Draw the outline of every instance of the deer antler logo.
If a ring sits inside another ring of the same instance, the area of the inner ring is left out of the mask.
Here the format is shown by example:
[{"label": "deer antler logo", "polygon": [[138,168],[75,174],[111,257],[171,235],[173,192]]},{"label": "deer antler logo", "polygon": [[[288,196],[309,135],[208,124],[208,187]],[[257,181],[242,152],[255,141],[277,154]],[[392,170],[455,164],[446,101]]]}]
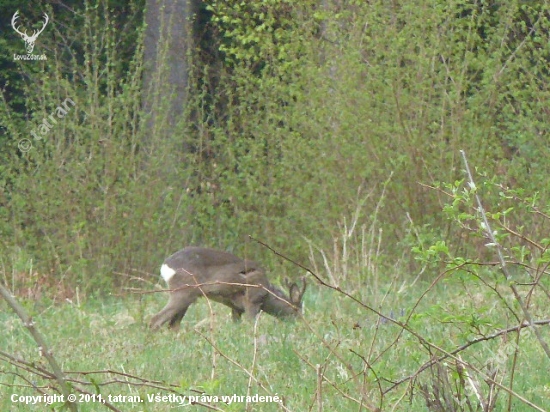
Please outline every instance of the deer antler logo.
[{"label": "deer antler logo", "polygon": [[30,54],[32,53],[34,48],[36,39],[42,32],[45,28],[49,21],[48,15],[44,12],[44,18],[45,20],[41,29],[39,30],[35,30],[31,36],[28,36],[26,32],[21,32],[16,26],[16,21],[19,17],[19,11],[16,11],[12,18],[11,23],[13,28],[22,38],[25,42],[27,52]]}]

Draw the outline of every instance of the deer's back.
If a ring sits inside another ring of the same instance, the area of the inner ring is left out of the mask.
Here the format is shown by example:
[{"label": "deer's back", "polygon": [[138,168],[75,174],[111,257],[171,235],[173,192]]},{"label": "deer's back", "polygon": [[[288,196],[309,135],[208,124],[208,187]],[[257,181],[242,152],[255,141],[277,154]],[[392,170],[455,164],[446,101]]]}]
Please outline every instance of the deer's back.
[{"label": "deer's back", "polygon": [[[263,285],[267,286],[268,282],[263,269],[256,262],[248,260],[244,260],[230,253],[212,249],[200,247],[187,247],[170,256],[164,261],[164,265],[173,271],[173,274],[165,268],[165,279],[169,284],[190,283],[217,283],[217,285],[207,285],[207,289],[214,290],[222,288],[220,284],[226,284],[230,283],[239,284],[246,284]],[[236,290],[241,288],[234,286],[228,289]]]}]

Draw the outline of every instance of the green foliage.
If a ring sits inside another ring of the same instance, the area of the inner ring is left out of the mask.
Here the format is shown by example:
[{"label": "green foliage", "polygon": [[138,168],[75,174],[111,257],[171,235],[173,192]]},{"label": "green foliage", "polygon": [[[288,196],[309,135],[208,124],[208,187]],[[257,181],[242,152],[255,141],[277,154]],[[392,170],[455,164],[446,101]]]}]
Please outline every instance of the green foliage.
[{"label": "green foliage", "polygon": [[274,0],[258,2],[211,0],[207,2],[206,9],[212,13],[211,23],[217,27],[222,40],[218,49],[225,57],[225,63],[234,66],[239,66],[243,65],[253,71],[262,68],[274,69],[289,68],[294,60],[297,45],[301,41],[295,37],[300,36],[300,27],[299,22],[296,18],[297,10],[305,10],[315,4],[311,2],[288,0]]},{"label": "green foliage", "polygon": [[[506,329],[505,325],[499,323],[497,313],[504,313],[506,318],[536,324],[546,324],[548,320],[542,320],[544,309],[548,304],[548,282],[546,270],[548,264],[547,241],[544,232],[532,229],[547,226],[549,215],[542,211],[548,208],[539,203],[538,194],[527,196],[524,190],[510,189],[502,185],[496,177],[489,179],[484,174],[475,176],[466,183],[462,181],[436,186],[448,197],[443,209],[448,219],[460,229],[457,234],[448,244],[438,239],[433,245],[412,248],[418,261],[430,268],[444,267],[430,287],[435,289],[437,284],[443,285],[450,290],[463,290],[469,299],[451,301],[444,305],[434,305],[426,310],[413,316],[413,325],[430,318],[440,324],[451,324],[459,337],[467,342],[491,341],[500,334],[493,335],[495,329]],[[452,398],[462,410],[471,410],[470,398],[474,392],[486,410],[499,410],[498,404],[479,394],[479,385],[469,389],[464,380],[462,358],[458,364],[450,368],[437,365],[430,367],[432,377],[429,385],[422,382],[419,386],[430,410],[439,411]],[[509,388],[514,384],[514,374],[523,364],[521,360],[524,353],[521,343],[536,335],[537,343],[545,352],[547,360],[550,355],[548,348],[548,334],[534,328],[525,329],[522,335],[494,350],[482,365],[494,374],[505,369],[509,377]],[[466,248],[456,247],[457,239],[466,238],[471,247]],[[509,407],[513,404],[510,398]]]},{"label": "green foliage", "polygon": [[[104,292],[137,274],[152,274],[165,256],[190,242],[250,253],[270,267],[287,271],[268,251],[244,242],[250,234],[305,263],[310,247],[370,257],[359,270],[331,276],[359,285],[369,281],[377,269],[393,270],[397,262],[409,259],[408,274],[429,264],[462,266],[483,254],[464,232],[481,224],[472,206],[474,190],[458,184],[431,189],[435,181],[452,182],[463,178],[458,150],[462,149],[487,177],[478,189],[489,204],[503,203],[489,215],[493,221],[512,221],[539,240],[543,231],[527,208],[518,210],[517,197],[529,203],[524,193],[538,192],[537,204],[547,203],[547,120],[548,4],[541,2],[412,1],[397,5],[384,1],[317,4],[287,0],[243,2],[211,0],[200,6],[210,18],[200,30],[209,31],[210,46],[198,41],[191,59],[189,99],[179,126],[167,130],[162,114],[151,131],[142,108],[142,19],[140,2],[130,2],[124,10],[104,2],[75,5],[75,16],[66,16],[55,8],[58,36],[40,36],[41,46],[48,51],[49,61],[18,63],[1,63],[14,89],[3,88],[0,115],[5,142],[1,149],[0,185],[1,246],[8,274],[26,258],[33,262],[32,268],[7,279],[32,278],[34,271],[50,279],[48,284]],[[29,136],[69,96],[76,105],[40,142]],[[519,260],[530,259],[534,252],[523,245],[510,244],[510,255]],[[22,138],[31,138],[33,149],[23,154],[16,145]],[[166,100],[161,87],[155,101],[161,114]],[[368,253],[358,241],[350,251],[351,240],[371,239]],[[5,41],[9,47],[21,46],[16,36]],[[498,239],[506,244],[508,234],[501,231]],[[444,215],[453,216],[458,225],[449,224]],[[439,212],[450,195],[453,201]]]}]

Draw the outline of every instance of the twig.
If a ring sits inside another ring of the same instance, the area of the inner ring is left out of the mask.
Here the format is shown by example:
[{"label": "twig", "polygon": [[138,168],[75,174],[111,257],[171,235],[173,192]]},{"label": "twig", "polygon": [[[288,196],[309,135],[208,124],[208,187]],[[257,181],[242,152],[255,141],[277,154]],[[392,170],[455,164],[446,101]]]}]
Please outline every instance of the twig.
[{"label": "twig", "polygon": [[55,377],[60,386],[60,390],[64,397],[65,403],[71,411],[78,411],[77,405],[73,402],[69,401],[69,395],[71,395],[71,391],[62,371],[47,345],[45,339],[37,329],[31,317],[26,312],[24,309],[4,286],[0,283],[0,295],[5,299],[8,304],[20,318],[22,320],[23,324],[29,331],[38,346],[40,351],[49,363]]},{"label": "twig", "polygon": [[[507,280],[516,300],[520,306],[526,319],[529,324],[535,326],[530,312],[527,308],[515,285],[511,280],[511,276],[507,268],[507,265],[502,252],[502,246],[496,239],[492,231],[480,198],[476,191],[473,192],[478,206],[478,210],[482,217],[486,234],[496,248],[498,258],[502,272]],[[472,174],[470,170],[466,155],[464,150],[460,150],[465,166],[469,181],[469,185],[471,189],[475,189],[476,187]],[[536,338],[550,360],[550,348],[547,343],[543,338],[538,329],[533,327]]]},{"label": "twig", "polygon": [[[218,352],[220,356],[226,359],[227,361],[236,366],[240,369],[251,379],[262,389],[267,393],[271,395],[271,393],[268,388],[264,385],[254,376],[253,371],[250,371],[242,365],[220,350],[218,346],[208,337],[199,331],[197,329],[195,332],[200,336]],[[279,405],[283,410],[287,412],[291,412],[283,403],[279,403]]]},{"label": "twig", "polygon": [[[379,311],[371,307],[349,293],[343,290],[338,286],[329,285],[310,269],[299,263],[294,261],[278,252],[268,245],[250,236],[251,239],[266,247],[277,255],[303,269],[312,275],[321,285],[336,291],[352,300],[364,308],[369,310],[381,317],[385,318],[390,322],[398,326],[403,330],[407,331],[418,340],[420,344],[430,349],[434,349],[443,355],[438,357],[434,356],[431,360],[427,362],[418,369],[415,374],[399,380],[391,385],[389,389],[385,390],[382,394],[383,395],[389,392],[406,381],[411,381],[415,378],[422,372],[431,366],[447,358],[451,358],[457,362],[463,364],[482,376],[521,401],[539,411],[544,411],[525,398],[499,383],[494,380],[473,366],[464,362],[455,355],[461,351],[479,341],[491,339],[488,337],[484,337],[466,344],[452,351],[448,351],[429,341],[413,329],[407,324],[385,316]],[[527,321],[529,324],[523,324],[511,329],[521,329],[525,327],[543,324],[547,324],[548,321],[538,321],[532,322]],[[432,282],[432,287],[435,283],[436,281]],[[505,332],[500,331],[499,335]],[[532,328],[537,332],[537,328]],[[325,344],[325,347],[331,348]]]},{"label": "twig", "polygon": [[[511,332],[517,332],[521,329],[532,326],[524,322],[523,324],[500,330],[490,335],[484,336],[470,341],[449,352],[453,357],[471,346],[484,341],[488,341]],[[434,357],[420,367],[414,374],[401,379],[393,383],[391,387],[385,390],[386,394],[396,387],[407,381],[414,379],[418,374],[437,363],[449,358],[446,353],[438,357]],[[550,319],[534,321],[534,325],[550,325]],[[458,361],[461,362],[458,358],[453,358]]]}]

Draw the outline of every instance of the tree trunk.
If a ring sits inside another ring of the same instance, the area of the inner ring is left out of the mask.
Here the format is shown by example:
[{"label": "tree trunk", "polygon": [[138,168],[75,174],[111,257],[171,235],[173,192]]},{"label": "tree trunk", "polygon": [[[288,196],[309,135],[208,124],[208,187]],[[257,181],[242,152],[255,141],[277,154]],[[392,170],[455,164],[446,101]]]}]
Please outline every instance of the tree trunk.
[{"label": "tree trunk", "polygon": [[[192,18],[199,0],[147,0],[145,20],[147,24],[144,41],[144,97],[142,106],[146,114],[151,115],[148,125],[151,132],[170,131],[181,118],[187,100],[189,67],[188,52],[192,44]],[[161,114],[163,119],[158,119]]]}]

